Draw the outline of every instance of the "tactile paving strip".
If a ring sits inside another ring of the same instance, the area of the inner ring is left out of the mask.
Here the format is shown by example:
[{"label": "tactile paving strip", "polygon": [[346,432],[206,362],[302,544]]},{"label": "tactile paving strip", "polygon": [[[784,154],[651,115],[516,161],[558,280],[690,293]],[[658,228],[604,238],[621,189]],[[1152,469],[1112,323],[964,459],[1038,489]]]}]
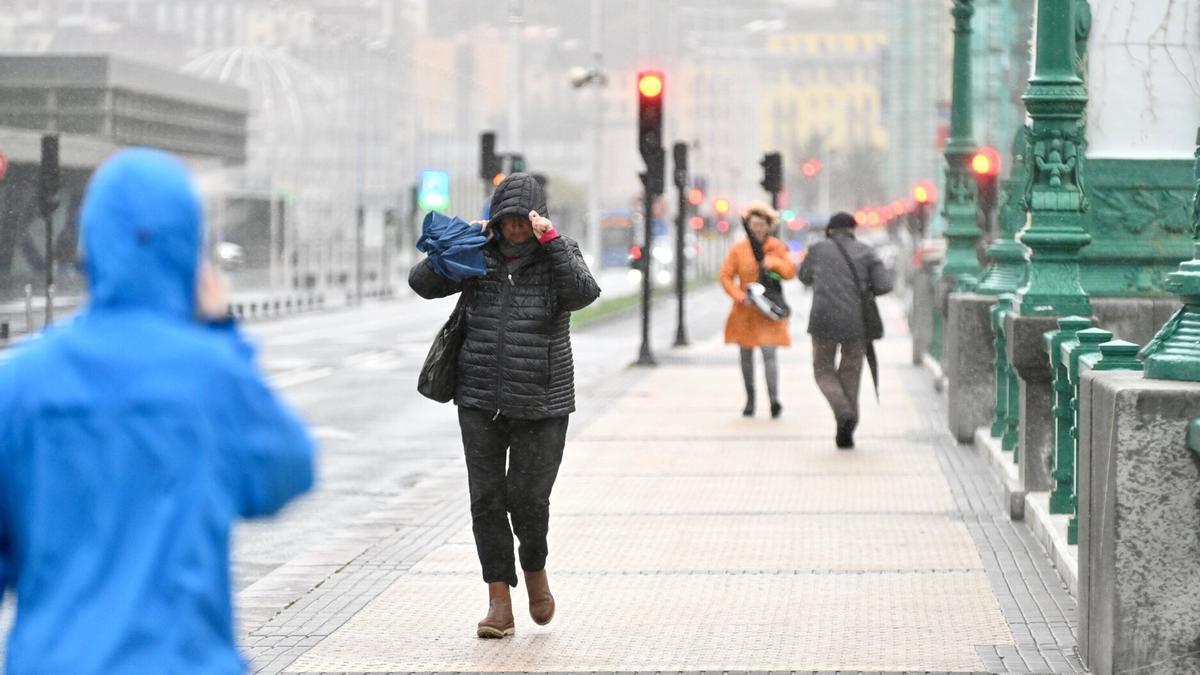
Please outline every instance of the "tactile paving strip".
[{"label": "tactile paving strip", "polygon": [[559,486],[568,485],[575,475],[656,475],[667,476],[690,475],[771,475],[872,474],[940,476],[939,464],[927,445],[900,439],[891,439],[885,444],[867,443],[853,452],[837,451],[830,440],[745,441],[736,439],[714,440],[702,443],[691,441],[653,441],[649,442],[605,441],[588,442],[584,439],[569,443],[560,472]]},{"label": "tactile paving strip", "polygon": [[573,476],[555,489],[551,507],[553,514],[676,513],[744,514],[749,513],[882,513],[895,512],[946,513],[955,508],[952,497],[942,476],[884,475],[719,476],[639,476],[601,477]]},{"label": "tactile paving strip", "polygon": [[[789,573],[798,572],[917,571],[982,569],[982,564],[965,524],[940,516],[928,517],[838,514],[831,516],[762,515],[744,516],[654,516],[634,515],[606,518],[555,516],[551,522],[549,570],[555,575],[567,573],[675,573],[704,572]],[[415,573],[479,575],[479,564],[471,532],[466,529],[412,568]]]},{"label": "tactile paving strip", "polygon": [[639,575],[559,576],[554,584],[561,612],[550,626],[535,627],[518,601],[518,633],[512,640],[480,641],[474,635],[474,625],[487,598],[478,579],[458,576],[409,576],[397,582],[341,628],[292,664],[288,671],[472,672],[805,670],[978,671],[983,668],[972,644],[1011,644],[1011,637],[982,571],[932,574],[755,575],[688,575],[665,577]]}]

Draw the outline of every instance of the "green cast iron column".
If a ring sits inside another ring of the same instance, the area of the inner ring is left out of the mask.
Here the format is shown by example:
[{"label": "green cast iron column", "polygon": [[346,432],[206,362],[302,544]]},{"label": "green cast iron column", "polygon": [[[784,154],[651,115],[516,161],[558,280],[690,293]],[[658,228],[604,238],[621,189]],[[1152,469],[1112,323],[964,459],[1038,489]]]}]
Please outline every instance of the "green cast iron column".
[{"label": "green cast iron column", "polygon": [[954,31],[953,74],[950,135],[944,153],[946,161],[945,176],[946,192],[943,210],[946,226],[944,233],[947,243],[947,250],[940,276],[957,281],[966,277],[977,279],[980,272],[975,246],[979,233],[976,223],[976,187],[969,170],[969,162],[976,149],[972,131],[971,44],[971,21],[974,11],[971,0],[955,0],[951,13],[954,19]]},{"label": "green cast iron column", "polygon": [[1084,230],[1084,214],[1087,208],[1083,187],[1083,169],[1086,141],[1083,115],[1087,102],[1087,92],[1076,66],[1075,0],[1038,0],[1035,70],[1023,99],[1032,122],[1027,139],[1029,168],[1025,191],[1025,200],[1030,210],[1030,225],[1018,238],[1031,250],[1027,281],[1017,293],[1016,313],[1021,316],[1044,315],[1050,316],[1091,315],[1090,302],[1080,283],[1079,264],[1080,250],[1090,242],[1090,235]]},{"label": "green cast iron column", "polygon": [[1182,298],[1184,306],[1173,315],[1141,353],[1145,366],[1145,377],[1157,379],[1200,381],[1200,131],[1198,129],[1193,174],[1195,190],[1192,205],[1192,234],[1195,250],[1194,258],[1181,264],[1178,271],[1168,275],[1167,289]]},{"label": "green cast iron column", "polygon": [[998,237],[987,249],[989,263],[976,289],[978,293],[998,296],[1005,293],[1014,293],[1026,281],[1026,249],[1016,239],[1016,234],[1026,224],[1027,206],[1024,202],[1024,190],[1027,179],[1026,154],[1026,129],[1022,127],[1016,131],[1012,147],[1012,165],[1009,177],[1001,182],[999,222],[1001,231]]}]

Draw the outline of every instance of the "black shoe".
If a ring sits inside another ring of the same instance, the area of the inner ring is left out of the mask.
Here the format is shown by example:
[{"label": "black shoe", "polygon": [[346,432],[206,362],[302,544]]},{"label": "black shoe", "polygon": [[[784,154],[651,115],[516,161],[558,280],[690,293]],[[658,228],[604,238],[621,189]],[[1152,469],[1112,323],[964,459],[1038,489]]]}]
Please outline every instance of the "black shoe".
[{"label": "black shoe", "polygon": [[753,397],[747,401],[742,413],[744,417],[753,417],[755,413],[755,403]]},{"label": "black shoe", "polygon": [[846,420],[838,423],[835,443],[839,449],[849,449],[854,448],[853,432],[857,422],[854,420]]},{"label": "black shoe", "polygon": [[782,412],[782,405],[777,401],[772,401],[770,408],[771,418],[775,419],[779,418]]}]

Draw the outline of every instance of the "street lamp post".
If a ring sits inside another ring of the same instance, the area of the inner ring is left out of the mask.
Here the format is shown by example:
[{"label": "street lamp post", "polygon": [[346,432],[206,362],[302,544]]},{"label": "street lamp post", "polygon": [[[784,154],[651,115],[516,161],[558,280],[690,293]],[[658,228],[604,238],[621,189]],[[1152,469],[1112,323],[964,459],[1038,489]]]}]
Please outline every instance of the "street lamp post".
[{"label": "street lamp post", "polygon": [[1020,316],[1091,316],[1091,303],[1080,282],[1079,265],[1080,250],[1092,240],[1084,227],[1084,214],[1087,209],[1082,182],[1085,144],[1084,110],[1087,104],[1087,91],[1076,66],[1076,29],[1074,15],[1075,0],[1040,0],[1037,9],[1035,70],[1023,99],[1032,122],[1028,134],[1028,176],[1025,195],[1030,211],[1030,225],[1019,235],[1019,241],[1031,249],[1027,280],[1017,294],[1014,311]]},{"label": "street lamp post", "polygon": [[974,247],[979,234],[976,222],[976,198],[975,187],[969,171],[969,162],[975,151],[972,128],[971,77],[971,21],[974,11],[971,0],[955,0],[951,13],[954,19],[954,37],[952,105],[950,134],[945,151],[946,167],[945,171],[946,191],[943,214],[948,222],[944,233],[947,243],[947,251],[941,274],[950,286],[972,286],[981,271]]}]

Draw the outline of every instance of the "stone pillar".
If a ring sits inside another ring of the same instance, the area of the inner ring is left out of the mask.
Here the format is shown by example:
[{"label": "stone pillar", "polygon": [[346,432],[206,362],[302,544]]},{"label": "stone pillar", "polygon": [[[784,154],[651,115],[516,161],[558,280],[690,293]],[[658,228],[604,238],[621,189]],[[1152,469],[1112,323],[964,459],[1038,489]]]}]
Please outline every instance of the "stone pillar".
[{"label": "stone pillar", "polygon": [[948,390],[947,406],[949,430],[959,443],[971,443],[978,428],[989,425],[993,417],[995,398],[994,338],[991,322],[991,310],[996,302],[995,296],[973,293],[952,293],[949,299],[948,315],[944,331],[945,340],[942,362]]},{"label": "stone pillar", "polygon": [[1200,459],[1187,448],[1188,424],[1200,414],[1200,388],[1197,384],[1144,378],[1138,372],[1085,372],[1080,389],[1079,562],[1080,652],[1091,673],[1194,673],[1200,671],[1200,654],[1196,644],[1200,623]]}]

